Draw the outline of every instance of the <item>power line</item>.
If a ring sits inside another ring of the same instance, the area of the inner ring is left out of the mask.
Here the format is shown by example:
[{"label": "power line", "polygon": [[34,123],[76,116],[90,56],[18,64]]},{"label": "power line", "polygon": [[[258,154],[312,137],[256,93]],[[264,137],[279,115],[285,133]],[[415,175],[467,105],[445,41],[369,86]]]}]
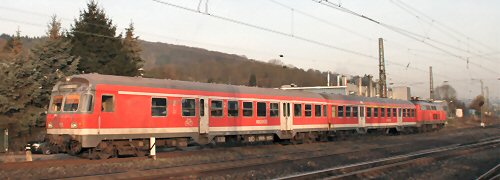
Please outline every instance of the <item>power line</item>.
[{"label": "power line", "polygon": [[271,2],[283,7],[287,9],[293,10],[293,11],[298,13],[302,15],[310,18],[325,24],[332,27],[338,28],[352,34],[363,38],[372,41],[374,41],[374,39],[365,35],[364,35],[346,27],[341,26],[332,22],[316,16],[310,14],[298,9],[290,7],[291,6],[286,5],[275,0],[268,0]]},{"label": "power line", "polygon": [[[170,6],[176,8],[203,15],[209,16],[218,19],[236,24],[247,26],[256,29],[288,37],[307,42],[321,46],[346,52],[356,55],[372,59],[379,59],[376,57],[359,52],[342,48],[318,41],[299,36],[271,29],[265,27],[259,26],[244,22],[229,18],[221,16],[216,15],[212,13],[201,12],[197,10],[167,2],[162,1],[158,0],[152,0],[155,2]],[[392,64],[398,66],[407,68],[405,67],[407,66],[396,62],[388,62],[387,66]],[[423,72],[427,72],[428,71],[413,67],[411,69]],[[445,75],[439,75],[451,79],[453,79]]]},{"label": "power line", "polygon": [[396,0],[404,6],[410,9],[424,17],[425,17],[443,27],[456,34],[464,37],[468,40],[470,40],[482,46],[494,51],[497,51],[497,49],[491,47],[485,44],[480,41],[474,39],[455,29],[450,27],[443,23],[433,18],[414,8],[401,0]]},{"label": "power line", "polygon": [[197,11],[196,9],[192,9],[187,7],[181,6],[167,2],[162,1],[158,0],[152,0],[158,3],[181,9],[192,12],[212,17],[218,19],[237,24],[272,33],[292,38],[307,42],[325,47],[338,50],[341,51],[360,56],[368,58],[376,58],[376,57],[352,50],[347,49],[339,47],[329,44],[314,40],[288,33],[268,28],[248,23],[234,19],[216,15],[212,13],[208,13]]},{"label": "power line", "polygon": [[[266,52],[241,48],[237,48],[232,46],[226,46],[218,44],[209,43],[190,40],[181,39],[153,33],[151,33],[143,31],[136,30],[136,32],[141,33],[147,35],[165,38],[174,40],[175,41],[180,41],[197,44],[201,44],[219,47],[227,49],[240,50],[257,52],[258,53],[270,55],[274,58],[277,54],[276,53]],[[4,7],[0,6],[0,9],[4,9],[12,11],[21,12],[21,13],[30,14],[38,16],[42,16],[51,17],[51,15],[35,12],[12,8],[8,7]],[[16,23],[24,24],[32,26],[40,27],[44,27],[46,25],[42,24],[34,23],[24,21],[9,19],[1,18],[0,16],[0,20]],[[78,31],[74,31],[72,32],[78,33],[97,36],[98,37],[114,38],[119,39],[116,37],[106,36],[98,34],[88,32]],[[291,57],[295,59],[305,59],[307,58],[287,55],[287,57]],[[100,24],[90,23],[86,23],[98,26],[105,26]],[[369,67],[369,65],[363,64],[359,64],[357,65]],[[70,18],[59,17],[62,19],[71,20]],[[125,29],[127,28],[122,28]]]},{"label": "power line", "polygon": [[[410,14],[414,16],[419,20],[423,21],[431,26],[435,24],[439,26],[432,26],[443,34],[448,36],[452,38],[461,43],[463,43],[469,47],[470,48],[476,49],[477,53],[471,52],[471,51],[456,47],[457,46],[451,46],[448,44],[442,44],[444,45],[457,50],[471,54],[489,61],[494,63],[498,63],[498,62],[480,54],[481,53],[483,52],[478,49],[473,47],[470,47],[468,43],[467,44],[461,39],[456,36],[458,31],[456,31],[440,22],[426,15],[405,3],[400,0],[395,0],[397,1],[390,0],[390,3],[391,2],[403,10]],[[471,40],[476,41],[469,37],[464,35],[464,36],[466,40]],[[464,34],[457,34],[459,35],[463,35]],[[424,17],[426,18],[420,18],[422,17],[420,16]],[[400,3],[402,4],[397,4]]]},{"label": "power line", "polygon": [[[15,20],[11,19],[3,18],[0,17],[0,21],[6,21],[11,22],[24,24],[34,26],[41,27],[45,26],[45,25],[23,21]],[[121,39],[123,38],[110,36],[99,34],[89,32],[81,31],[72,31],[74,32],[82,34],[90,35],[98,37],[101,37],[115,39]]]},{"label": "power line", "polygon": [[[381,26],[405,36],[420,42],[436,49],[450,55],[469,63],[474,65],[480,68],[490,72],[499,75],[500,73],[496,71],[482,66],[482,65],[472,62],[469,61],[469,59],[453,53],[449,51],[430,43],[425,41],[425,40],[421,40],[416,37],[426,37],[415,33],[411,32],[407,30],[397,27],[383,23],[371,18],[353,11],[334,3],[328,1],[318,0],[311,0],[325,6],[350,14],[357,16],[377,24],[381,25]],[[447,44],[432,39],[428,37],[427,36],[426,40],[432,40],[430,41],[437,42],[440,44]],[[448,45],[446,46],[450,46],[452,45]]]},{"label": "power line", "polygon": [[[188,8],[187,8],[180,6],[174,5],[174,7],[176,7],[191,11],[192,12],[200,13],[202,14],[211,16],[219,19],[228,21],[239,24],[244,25],[251,27],[278,34],[290,37],[307,42],[330,48],[339,50],[366,57],[373,59],[376,59],[376,57],[368,55],[358,52],[341,48],[331,45],[317,41],[298,36],[296,36],[292,34],[285,33],[278,31],[246,23],[228,18],[223,17],[201,12]],[[5,21],[20,23],[36,26],[43,26],[45,25],[39,24],[26,22],[1,18]],[[114,37],[97,34],[88,32],[76,31],[74,32],[79,33],[97,36],[101,37],[114,38],[118,39],[118,37]],[[394,62],[389,62],[388,65],[392,65],[392,64],[397,66],[406,67],[407,66]],[[416,68],[411,68],[420,71],[425,72],[425,70],[423,70]],[[165,4],[164,3],[166,2],[156,1],[157,2]],[[23,12],[27,13],[31,12],[25,11]],[[31,13],[34,14],[40,14],[38,13]],[[166,4],[170,6],[170,3]]]}]

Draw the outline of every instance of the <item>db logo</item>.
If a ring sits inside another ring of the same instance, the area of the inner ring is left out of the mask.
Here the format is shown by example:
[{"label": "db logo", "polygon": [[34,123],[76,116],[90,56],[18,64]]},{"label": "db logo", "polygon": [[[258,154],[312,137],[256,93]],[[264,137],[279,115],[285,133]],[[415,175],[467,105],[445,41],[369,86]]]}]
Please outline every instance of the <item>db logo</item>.
[{"label": "db logo", "polygon": [[191,119],[187,119],[185,122],[185,126],[192,126],[193,125],[193,121]]}]

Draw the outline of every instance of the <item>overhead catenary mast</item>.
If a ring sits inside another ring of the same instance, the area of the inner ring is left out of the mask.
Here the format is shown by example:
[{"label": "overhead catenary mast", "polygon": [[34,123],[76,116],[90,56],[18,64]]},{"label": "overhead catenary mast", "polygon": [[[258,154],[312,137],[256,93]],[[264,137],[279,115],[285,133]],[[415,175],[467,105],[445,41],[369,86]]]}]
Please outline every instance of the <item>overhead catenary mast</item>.
[{"label": "overhead catenary mast", "polygon": [[386,78],[385,65],[384,56],[383,39],[381,38],[379,38],[379,97],[383,98],[387,98],[387,91]]},{"label": "overhead catenary mast", "polygon": [[429,66],[429,70],[430,76],[429,75],[430,81],[430,100],[434,100],[434,90],[433,81],[433,77],[432,66]]}]

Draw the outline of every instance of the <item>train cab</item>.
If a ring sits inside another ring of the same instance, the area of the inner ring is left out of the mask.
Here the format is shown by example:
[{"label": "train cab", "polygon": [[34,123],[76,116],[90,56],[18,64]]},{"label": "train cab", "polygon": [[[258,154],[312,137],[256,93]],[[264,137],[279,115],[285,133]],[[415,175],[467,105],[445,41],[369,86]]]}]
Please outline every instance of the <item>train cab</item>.
[{"label": "train cab", "polygon": [[[86,133],[81,130],[94,126],[95,123],[93,115],[94,109],[94,96],[95,92],[87,80],[80,78],[67,78],[66,80],[60,82],[53,88],[46,121],[47,133],[51,139],[51,142],[55,144],[61,144],[70,143],[71,139],[79,138],[75,136]],[[57,150],[60,151],[68,151],[65,148]],[[72,137],[68,137],[68,133],[74,136]]]},{"label": "train cab", "polygon": [[438,103],[423,101],[411,101],[415,104],[417,111],[416,118],[417,116],[417,122],[423,124],[431,124],[442,123],[447,120],[445,108],[442,103]]}]

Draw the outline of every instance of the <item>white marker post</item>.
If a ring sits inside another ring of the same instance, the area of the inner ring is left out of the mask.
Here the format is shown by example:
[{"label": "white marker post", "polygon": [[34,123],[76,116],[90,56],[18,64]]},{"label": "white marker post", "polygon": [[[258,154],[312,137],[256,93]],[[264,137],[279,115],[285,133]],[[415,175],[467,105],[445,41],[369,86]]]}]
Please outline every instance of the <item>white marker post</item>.
[{"label": "white marker post", "polygon": [[30,145],[26,146],[25,150],[26,152],[26,161],[32,161],[32,155]]},{"label": "white marker post", "polygon": [[155,137],[150,137],[150,157],[154,159],[155,161],[156,159],[156,148],[155,141]]}]

